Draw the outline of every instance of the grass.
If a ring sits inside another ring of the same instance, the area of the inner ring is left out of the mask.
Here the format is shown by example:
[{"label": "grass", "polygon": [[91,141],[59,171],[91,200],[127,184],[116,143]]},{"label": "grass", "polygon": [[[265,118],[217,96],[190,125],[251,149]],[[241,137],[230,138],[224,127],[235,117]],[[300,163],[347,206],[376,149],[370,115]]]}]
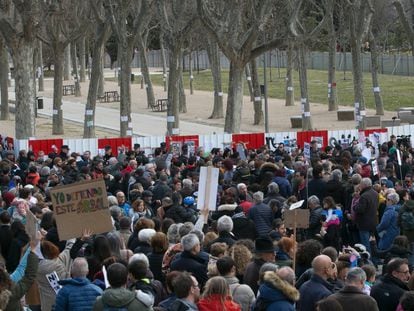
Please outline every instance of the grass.
[{"label": "grass", "polygon": [[[385,110],[392,111],[399,107],[408,106],[413,106],[414,90],[414,77],[386,75],[379,75],[379,81]],[[327,91],[327,71],[308,70],[308,83],[309,97],[310,101],[324,104],[328,104]],[[343,72],[337,72],[337,96],[339,105],[353,106],[353,91],[352,72],[345,72],[345,81]],[[280,69],[280,77],[278,70],[273,68],[271,74],[273,79],[270,79],[270,71],[267,72],[267,79],[269,87],[268,93],[270,97],[283,99],[285,92],[285,69]],[[210,70],[202,70],[198,75],[195,71],[194,76],[193,85],[195,90],[213,91],[213,87],[212,78]],[[368,108],[374,108],[374,98],[372,90],[372,82],[370,73],[364,73],[364,87],[365,101]],[[295,100],[300,101],[300,92],[298,76],[298,72],[294,71]],[[228,70],[222,70],[222,79],[223,91],[227,93],[228,79]],[[152,75],[151,78],[155,85],[163,85],[162,75]],[[184,72],[185,89],[189,89],[189,72]],[[259,67],[259,79],[263,82],[263,70]],[[248,95],[247,83],[245,83],[244,91],[245,95]],[[140,83],[140,79],[135,79],[135,83]]]}]

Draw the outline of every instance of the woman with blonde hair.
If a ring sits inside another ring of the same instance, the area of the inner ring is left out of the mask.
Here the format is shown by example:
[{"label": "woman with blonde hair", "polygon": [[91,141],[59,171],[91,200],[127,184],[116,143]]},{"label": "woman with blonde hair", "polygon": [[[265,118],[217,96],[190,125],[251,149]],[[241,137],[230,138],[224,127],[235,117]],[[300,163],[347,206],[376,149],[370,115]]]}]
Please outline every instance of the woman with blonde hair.
[{"label": "woman with blonde hair", "polygon": [[240,305],[239,305],[233,301],[229,291],[229,287],[225,279],[221,276],[213,277],[207,281],[202,297],[197,304],[199,311],[240,311],[241,309]]},{"label": "woman with blonde hair", "polygon": [[244,245],[236,242],[230,249],[229,252],[229,256],[234,260],[236,269],[236,277],[239,279],[240,283],[243,283],[243,279],[245,271],[247,266],[251,261],[253,256],[250,250]]}]

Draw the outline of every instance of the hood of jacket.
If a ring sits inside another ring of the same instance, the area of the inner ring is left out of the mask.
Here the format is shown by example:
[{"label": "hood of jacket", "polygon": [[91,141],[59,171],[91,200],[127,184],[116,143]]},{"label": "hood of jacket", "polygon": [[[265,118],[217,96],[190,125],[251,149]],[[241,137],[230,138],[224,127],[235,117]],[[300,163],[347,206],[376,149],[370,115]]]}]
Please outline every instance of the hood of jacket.
[{"label": "hood of jacket", "polygon": [[71,279],[67,279],[59,280],[58,283],[63,286],[68,285],[78,286],[82,286],[92,283],[86,278],[69,278]]},{"label": "hood of jacket", "polygon": [[237,205],[236,203],[232,204],[223,204],[219,206],[217,210],[220,211],[234,211],[236,209]]},{"label": "hood of jacket", "polygon": [[123,307],[127,305],[132,302],[135,298],[135,291],[131,291],[125,288],[109,288],[103,293],[102,298],[102,302],[106,305],[110,306],[111,307],[119,307],[117,308]]},{"label": "hood of jacket", "polygon": [[299,300],[299,292],[296,288],[280,278],[275,272],[271,271],[267,271],[264,275],[264,283],[259,289],[261,297],[269,302],[273,302],[287,300],[294,302]]}]

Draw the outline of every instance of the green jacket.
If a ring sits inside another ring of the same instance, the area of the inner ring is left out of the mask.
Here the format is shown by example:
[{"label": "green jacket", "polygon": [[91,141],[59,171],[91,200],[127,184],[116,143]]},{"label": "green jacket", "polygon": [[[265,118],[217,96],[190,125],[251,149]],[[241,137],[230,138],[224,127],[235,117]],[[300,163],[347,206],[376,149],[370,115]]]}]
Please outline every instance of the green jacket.
[{"label": "green jacket", "polygon": [[12,285],[11,292],[12,294],[6,307],[5,311],[10,311],[23,310],[23,309],[20,303],[20,299],[25,295],[30,288],[36,278],[38,266],[38,257],[32,252],[30,252],[27,259],[27,264],[23,278],[18,282]]},{"label": "green jacket", "polygon": [[103,311],[104,307],[121,308],[127,308],[127,310],[136,311],[151,311],[152,308],[147,307],[141,302],[137,299],[135,291],[131,291],[125,288],[107,288],[104,292],[102,296],[98,297],[93,307],[93,311]]}]

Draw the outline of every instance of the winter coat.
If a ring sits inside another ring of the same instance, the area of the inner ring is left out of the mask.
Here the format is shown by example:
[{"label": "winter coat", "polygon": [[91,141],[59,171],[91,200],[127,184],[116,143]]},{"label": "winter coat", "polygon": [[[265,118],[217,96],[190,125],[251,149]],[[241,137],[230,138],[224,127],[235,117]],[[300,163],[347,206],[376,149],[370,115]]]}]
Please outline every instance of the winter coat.
[{"label": "winter coat", "polygon": [[[86,278],[75,278],[69,279],[60,280],[59,283],[62,287],[58,293],[56,297],[56,302],[53,310],[60,311],[85,311],[92,310],[93,305],[97,297],[99,297],[103,293],[102,289],[97,286],[93,284]],[[43,304],[42,309],[43,311]]]},{"label": "winter coat", "polygon": [[409,200],[403,204],[399,211],[398,219],[398,223],[401,229],[403,235],[407,236],[407,237],[411,243],[414,242],[414,230],[405,230],[403,225],[402,223],[401,214],[405,212],[410,212],[414,213],[414,202],[413,200]]},{"label": "winter coat", "polygon": [[339,302],[344,310],[372,311],[378,311],[378,306],[376,300],[362,292],[361,290],[356,287],[352,286],[346,286],[339,291],[331,296],[333,298]]},{"label": "winter coat", "polygon": [[387,206],[381,219],[381,222],[377,225],[376,229],[378,233],[381,237],[378,244],[378,248],[382,250],[386,250],[386,249],[390,248],[396,236],[398,236],[400,232],[397,222],[398,222],[398,215],[393,204],[389,206]]},{"label": "winter coat", "polygon": [[377,223],[377,210],[379,202],[379,194],[370,187],[362,190],[360,194],[359,204],[356,207],[356,213],[355,222],[359,230],[364,231],[374,231],[376,227]]},{"label": "winter coat", "polygon": [[326,195],[326,182],[321,178],[313,178],[315,179],[310,180],[308,184],[308,197],[315,195],[319,198],[319,199],[321,203]]},{"label": "winter coat", "polygon": [[224,301],[224,304],[222,303],[220,295],[214,294],[207,297],[201,298],[197,304],[198,308],[199,311],[239,311],[241,310],[240,305],[239,305],[232,300],[231,296],[227,296]]},{"label": "winter coat", "polygon": [[310,280],[304,283],[299,289],[300,293],[300,299],[298,303],[298,311],[315,311],[317,302],[331,295],[333,289],[333,285],[319,276],[315,274],[313,274]]},{"label": "winter coat", "polygon": [[250,208],[249,212],[248,213],[248,218],[252,220],[255,224],[256,226],[256,230],[259,236],[267,236],[270,231],[271,231],[272,227],[273,214],[271,208],[267,205],[263,203],[259,203]]},{"label": "winter coat", "polygon": [[187,251],[183,251],[179,256],[176,255],[170,266],[172,271],[187,271],[193,274],[193,275],[197,280],[202,288],[208,279],[207,272],[207,266],[208,262],[199,256],[196,256],[191,253]]},{"label": "winter coat", "polygon": [[32,285],[36,277],[38,266],[38,257],[32,252],[30,252],[27,259],[27,263],[24,275],[22,279],[18,282],[12,284],[11,290],[11,295],[8,302],[7,306],[3,311],[12,311],[23,310],[21,306],[20,300],[28,291]]},{"label": "winter coat", "polygon": [[288,180],[284,177],[278,176],[276,176],[272,181],[279,185],[279,191],[280,195],[286,198],[290,197],[292,194],[292,189],[291,185]]},{"label": "winter coat", "polygon": [[264,281],[262,285],[260,285],[258,298],[256,302],[256,306],[262,304],[266,306],[266,311],[277,311],[281,310],[286,311],[294,311],[295,307],[294,306],[295,302],[299,300],[299,292],[296,288],[280,278],[274,271],[269,271],[264,273]]},{"label": "winter coat", "polygon": [[175,223],[183,223],[188,221],[193,222],[193,215],[194,215],[191,209],[185,208],[183,206],[179,205],[174,205],[165,210],[164,218],[169,218],[173,219]]},{"label": "winter coat", "polygon": [[235,214],[231,217],[233,221],[233,228],[232,232],[237,240],[244,239],[249,239],[254,241],[256,239],[257,235],[255,223],[250,219],[249,219],[245,216],[243,212],[241,213]]},{"label": "winter coat", "polygon": [[168,311],[198,311],[198,307],[194,304],[191,302],[187,301],[183,299],[176,299],[171,305]]},{"label": "winter coat", "polygon": [[243,280],[244,284],[247,284],[253,291],[256,294],[258,290],[259,273],[260,269],[265,262],[264,260],[257,258],[253,260],[255,261],[250,262],[246,267]]},{"label": "winter coat", "polygon": [[159,281],[164,284],[165,278],[164,274],[162,272],[162,264],[163,258],[165,253],[156,253],[152,252],[147,255],[150,265],[150,269],[154,276],[154,279]]},{"label": "winter coat", "polygon": [[321,229],[321,225],[322,217],[323,210],[321,206],[319,206],[315,208],[310,210],[309,223],[309,225],[307,231],[307,239],[311,239],[315,238],[315,235],[319,234]]},{"label": "winter coat", "polygon": [[93,311],[103,311],[108,308],[126,308],[126,310],[137,311],[143,311],[152,310],[152,308],[146,306],[140,301],[135,297],[135,292],[129,290],[125,288],[109,288],[104,291],[101,297],[97,298],[95,303],[93,306]]},{"label": "winter coat", "polygon": [[243,284],[240,284],[238,279],[236,278],[238,277],[233,277],[227,276],[229,277],[224,277],[230,289],[230,293],[234,301],[235,302],[241,306],[241,310],[244,311],[250,311],[250,307],[251,307],[255,299],[255,295],[251,288],[247,285]]},{"label": "winter coat", "polygon": [[387,274],[381,278],[372,286],[370,295],[375,299],[378,305],[380,311],[395,311],[399,303],[399,300],[404,293],[409,290],[406,284],[391,275]]},{"label": "winter coat", "polygon": [[336,204],[341,204],[344,208],[345,206],[346,198],[345,191],[345,187],[343,183],[339,181],[333,180],[329,180],[326,184],[326,196],[332,196]]}]

